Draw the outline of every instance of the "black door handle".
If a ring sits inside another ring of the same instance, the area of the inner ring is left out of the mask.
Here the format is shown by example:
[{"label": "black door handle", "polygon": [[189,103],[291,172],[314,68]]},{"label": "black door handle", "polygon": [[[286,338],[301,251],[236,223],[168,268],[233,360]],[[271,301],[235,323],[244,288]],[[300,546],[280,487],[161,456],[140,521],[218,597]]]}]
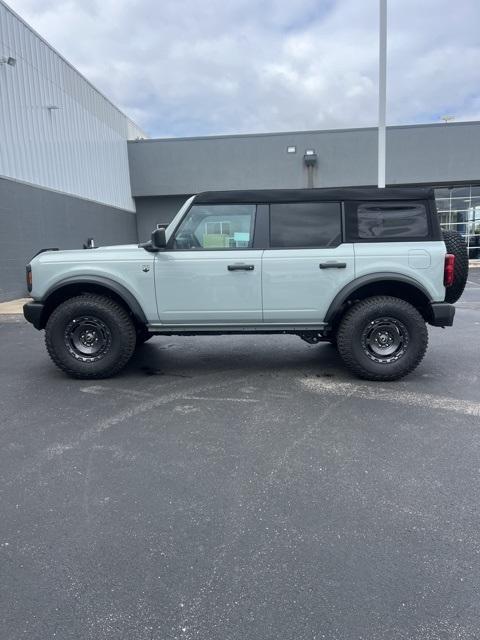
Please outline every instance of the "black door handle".
[{"label": "black door handle", "polygon": [[253,271],[254,269],[254,265],[242,264],[232,264],[227,267],[229,271]]},{"label": "black door handle", "polygon": [[346,268],[347,264],[344,262],[328,262],[324,263],[320,263],[319,265],[320,269],[339,268]]}]

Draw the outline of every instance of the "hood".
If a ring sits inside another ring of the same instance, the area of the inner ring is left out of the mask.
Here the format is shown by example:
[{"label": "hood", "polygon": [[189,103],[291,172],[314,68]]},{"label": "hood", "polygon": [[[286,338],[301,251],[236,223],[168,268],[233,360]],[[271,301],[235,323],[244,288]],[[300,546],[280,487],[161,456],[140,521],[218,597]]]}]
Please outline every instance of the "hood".
[{"label": "hood", "polygon": [[104,246],[91,249],[56,250],[48,249],[37,254],[31,261],[31,263],[35,262],[40,263],[63,262],[92,262],[105,260],[128,259],[133,259],[138,258],[148,260],[151,255],[136,244],[130,244],[126,245],[120,245]]}]

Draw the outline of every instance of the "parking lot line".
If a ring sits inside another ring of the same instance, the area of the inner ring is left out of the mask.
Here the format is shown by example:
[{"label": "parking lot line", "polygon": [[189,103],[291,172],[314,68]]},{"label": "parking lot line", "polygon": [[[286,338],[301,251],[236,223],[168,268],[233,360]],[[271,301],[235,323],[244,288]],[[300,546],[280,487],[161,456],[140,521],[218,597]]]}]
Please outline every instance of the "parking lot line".
[{"label": "parking lot line", "polygon": [[190,396],[188,395],[184,397],[184,400],[209,401],[216,401],[214,402],[222,401],[233,402],[254,403],[258,403],[259,401],[258,399],[248,398],[221,397],[201,396]]},{"label": "parking lot line", "polygon": [[397,404],[415,405],[428,411],[437,410],[450,411],[472,416],[480,416],[480,403],[453,398],[398,389],[398,385],[394,385],[390,388],[372,385],[323,380],[316,378],[303,378],[299,381],[307,388],[316,393],[330,393],[334,395],[348,395],[365,400],[381,400]]}]

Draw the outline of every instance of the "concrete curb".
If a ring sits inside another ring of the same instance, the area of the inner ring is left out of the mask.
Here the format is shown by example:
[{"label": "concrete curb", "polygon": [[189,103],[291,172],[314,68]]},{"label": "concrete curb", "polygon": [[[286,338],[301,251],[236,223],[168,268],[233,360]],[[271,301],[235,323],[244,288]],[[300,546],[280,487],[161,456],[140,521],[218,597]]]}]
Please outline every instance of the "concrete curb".
[{"label": "concrete curb", "polygon": [[0,315],[4,315],[23,314],[23,305],[27,302],[31,300],[30,298],[23,298],[15,300],[0,303]]}]

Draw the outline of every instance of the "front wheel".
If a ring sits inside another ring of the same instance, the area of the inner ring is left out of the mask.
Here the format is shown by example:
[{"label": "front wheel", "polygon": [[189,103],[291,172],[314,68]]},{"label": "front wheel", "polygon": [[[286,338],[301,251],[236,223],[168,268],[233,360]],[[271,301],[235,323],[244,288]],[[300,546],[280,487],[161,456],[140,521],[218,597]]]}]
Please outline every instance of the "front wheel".
[{"label": "front wheel", "polygon": [[391,296],[375,296],[359,302],[348,311],[341,321],[337,336],[338,350],[347,367],[358,376],[364,379],[378,381],[392,381],[403,377],[415,369],[424,357],[428,343],[428,331],[424,320],[419,312],[406,301]]},{"label": "front wheel", "polygon": [[106,378],[115,375],[125,366],[133,353],[136,341],[135,327],[127,311],[120,305],[108,297],[91,294],[84,294],[65,301],[54,310],[48,320],[45,332],[46,347],[51,358],[56,365],[71,377],[86,379]]}]

